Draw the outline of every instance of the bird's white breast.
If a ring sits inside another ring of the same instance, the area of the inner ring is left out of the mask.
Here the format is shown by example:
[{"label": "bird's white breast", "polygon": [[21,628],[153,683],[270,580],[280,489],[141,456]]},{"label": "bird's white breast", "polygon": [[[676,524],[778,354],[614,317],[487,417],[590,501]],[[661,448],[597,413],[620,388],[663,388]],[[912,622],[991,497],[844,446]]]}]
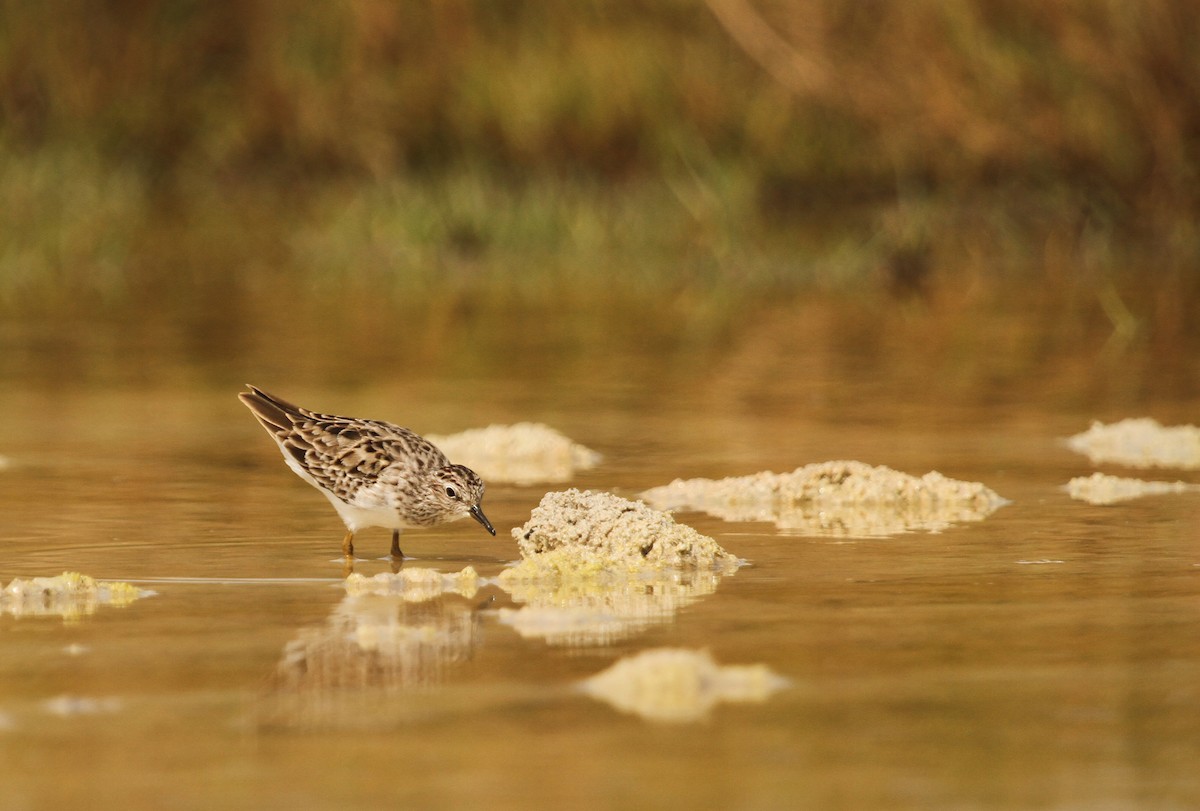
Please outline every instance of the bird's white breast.
[{"label": "bird's white breast", "polygon": [[389,505],[387,499],[370,487],[361,488],[354,496],[354,503],[346,503],[324,487],[280,444],[281,451],[287,465],[301,478],[317,489],[328,499],[350,531],[356,532],[368,527],[381,527],[391,529],[402,529],[407,526],[401,520],[395,507]]}]

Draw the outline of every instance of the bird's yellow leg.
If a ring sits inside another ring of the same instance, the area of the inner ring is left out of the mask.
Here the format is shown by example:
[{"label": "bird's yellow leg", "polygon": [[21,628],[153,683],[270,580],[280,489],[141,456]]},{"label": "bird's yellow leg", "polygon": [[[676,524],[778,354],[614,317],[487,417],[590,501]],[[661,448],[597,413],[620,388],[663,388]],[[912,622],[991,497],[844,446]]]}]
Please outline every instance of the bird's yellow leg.
[{"label": "bird's yellow leg", "polygon": [[348,530],[342,542],[342,550],[344,555],[349,558],[353,558],[354,552],[353,540],[354,536],[354,531]]},{"label": "bird's yellow leg", "polygon": [[399,541],[400,531],[397,529],[393,529],[391,547],[390,553],[393,558],[402,558],[404,557],[399,545]]}]

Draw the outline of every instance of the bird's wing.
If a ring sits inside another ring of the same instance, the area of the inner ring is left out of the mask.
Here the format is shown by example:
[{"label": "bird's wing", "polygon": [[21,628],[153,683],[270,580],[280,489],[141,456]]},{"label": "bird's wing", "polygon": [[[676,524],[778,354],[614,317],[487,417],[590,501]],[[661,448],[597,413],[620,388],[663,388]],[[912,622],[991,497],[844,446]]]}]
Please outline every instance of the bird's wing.
[{"label": "bird's wing", "polygon": [[379,491],[372,487],[384,471],[390,471],[389,478],[401,476],[407,469],[413,472],[449,464],[447,459],[437,448],[409,429],[381,421],[351,418],[315,412],[292,405],[252,387],[252,393],[242,393],[241,398],[279,445],[282,451],[317,484],[349,503],[355,503],[354,495],[365,487],[364,495]]}]

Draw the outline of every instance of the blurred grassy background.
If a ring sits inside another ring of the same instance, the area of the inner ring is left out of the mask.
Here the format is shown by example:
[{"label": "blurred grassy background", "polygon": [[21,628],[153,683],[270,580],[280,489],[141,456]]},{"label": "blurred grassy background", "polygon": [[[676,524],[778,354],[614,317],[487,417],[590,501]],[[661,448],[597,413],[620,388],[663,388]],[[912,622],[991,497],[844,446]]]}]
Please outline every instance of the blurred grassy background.
[{"label": "blurred grassy background", "polygon": [[1161,346],[1197,346],[1194,314],[1200,301],[1200,19],[1189,0],[905,0],[744,0],[542,3],[484,0],[438,2],[117,0],[78,4],[1,0],[0,22],[0,309],[23,314],[170,313],[194,320],[201,335],[270,299],[294,308],[313,296],[425,310],[641,306],[649,319],[678,310],[717,323],[730,308],[824,288],[886,301],[933,301],[950,289],[949,307],[996,289],[1072,302],[1072,318],[1138,334]]}]

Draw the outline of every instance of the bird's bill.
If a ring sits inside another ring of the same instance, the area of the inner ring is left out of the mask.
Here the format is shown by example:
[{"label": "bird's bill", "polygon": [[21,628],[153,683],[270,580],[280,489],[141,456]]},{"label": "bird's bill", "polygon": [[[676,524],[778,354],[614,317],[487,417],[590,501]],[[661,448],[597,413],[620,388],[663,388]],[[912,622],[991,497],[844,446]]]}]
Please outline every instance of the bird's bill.
[{"label": "bird's bill", "polygon": [[482,525],[493,537],[497,534],[491,523],[485,515],[479,505],[475,505],[470,508],[470,515]]}]

